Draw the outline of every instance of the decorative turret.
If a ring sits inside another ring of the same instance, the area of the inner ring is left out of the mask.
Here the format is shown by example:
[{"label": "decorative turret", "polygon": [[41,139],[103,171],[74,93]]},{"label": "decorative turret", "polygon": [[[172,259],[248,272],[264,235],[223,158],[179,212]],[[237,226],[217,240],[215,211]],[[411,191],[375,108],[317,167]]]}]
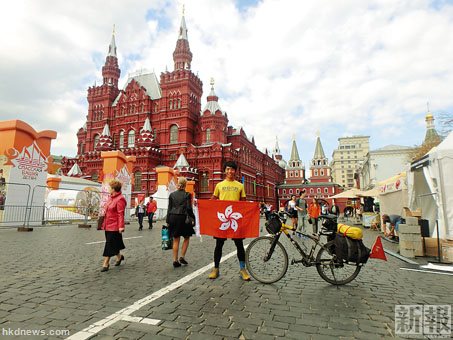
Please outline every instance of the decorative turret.
[{"label": "decorative turret", "polygon": [[214,90],[214,80],[212,77],[210,82],[211,86],[211,91],[207,98],[207,103],[205,107],[202,111],[202,115],[200,119],[202,134],[201,138],[203,144],[218,142],[223,144],[227,143],[227,129],[228,121],[226,113],[220,108],[218,101],[218,97]]},{"label": "decorative turret", "polygon": [[102,69],[103,81],[103,85],[113,86],[118,89],[118,82],[121,72],[118,65],[118,60],[116,52],[115,33],[115,28],[113,28],[112,37],[111,42],[109,46],[109,50],[106,59],[105,64]]},{"label": "decorative turret", "polygon": [[272,151],[272,156],[273,158],[280,167],[284,169],[286,168],[287,164],[285,160],[283,160],[279,146],[278,142],[278,138],[276,135],[276,142],[274,147]]},{"label": "decorative turret", "polygon": [[145,120],[142,130],[141,130],[139,138],[137,140],[137,144],[140,148],[141,147],[151,146],[154,140],[154,138],[149,118],[147,117]]},{"label": "decorative turret", "polygon": [[435,128],[434,119],[434,117],[429,110],[429,105],[428,107],[428,111],[425,118],[426,126],[426,131],[425,138],[423,144],[428,145],[438,144],[440,141],[440,137],[437,132]]},{"label": "decorative turret", "polygon": [[102,134],[100,136],[98,144],[96,146],[96,150],[105,151],[112,150],[113,146],[113,143],[112,138],[110,134],[110,130],[108,124],[105,124]]},{"label": "decorative turret", "polygon": [[297,184],[305,182],[305,167],[299,156],[299,155],[295,139],[295,136],[293,136],[291,155],[286,167],[286,176],[285,183],[292,183]]},{"label": "decorative turret", "polygon": [[76,161],[68,172],[67,175],[67,176],[76,177],[81,177],[83,174],[81,169],[77,163]]},{"label": "decorative turret", "polygon": [[177,42],[176,47],[173,54],[174,66],[174,70],[185,69],[190,70],[191,66],[192,56],[189,45],[187,33],[187,29],[185,21],[184,12],[184,8],[180,26],[179,34]]},{"label": "decorative turret", "polygon": [[197,169],[193,168],[191,168],[188,162],[183,153],[181,153],[173,168],[173,169],[178,170],[180,176],[184,176],[188,179],[193,179],[196,177],[197,173]]},{"label": "decorative turret", "polygon": [[320,138],[320,135],[318,130],[316,144],[313,158],[311,162],[310,169],[310,182],[332,182],[331,169],[328,163],[328,159],[325,155]]}]

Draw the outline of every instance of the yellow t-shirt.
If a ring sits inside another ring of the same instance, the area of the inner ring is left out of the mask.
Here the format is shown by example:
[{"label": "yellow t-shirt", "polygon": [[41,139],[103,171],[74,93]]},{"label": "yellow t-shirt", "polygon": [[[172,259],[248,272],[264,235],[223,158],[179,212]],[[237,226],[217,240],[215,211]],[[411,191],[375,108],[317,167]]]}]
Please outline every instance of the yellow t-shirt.
[{"label": "yellow t-shirt", "polygon": [[246,195],[243,184],[237,181],[232,181],[224,180],[217,184],[214,191],[214,196],[218,197],[221,200],[227,200],[238,201],[242,198],[246,198]]}]

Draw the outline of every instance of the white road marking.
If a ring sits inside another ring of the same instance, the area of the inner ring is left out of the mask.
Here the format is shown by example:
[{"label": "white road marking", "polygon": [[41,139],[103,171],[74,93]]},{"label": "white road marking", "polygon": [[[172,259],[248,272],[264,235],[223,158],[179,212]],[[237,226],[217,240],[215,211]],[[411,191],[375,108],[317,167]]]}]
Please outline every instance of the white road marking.
[{"label": "white road marking", "polygon": [[161,320],[146,318],[138,317],[134,317],[126,315],[122,318],[123,321],[127,321],[131,322],[148,324],[153,325],[158,325],[161,321]]},{"label": "white road marking", "polygon": [[[91,325],[67,338],[70,340],[84,340],[93,336],[102,330],[121,320],[137,322],[136,320],[142,319],[141,323],[149,323],[142,320],[155,320],[153,319],[143,319],[139,317],[131,317],[130,315],[148,304],[168,293],[176,289],[212,268],[212,263],[209,264],[203,267],[173,283],[141,299],[111,315],[101,320],[96,322]],[[236,250],[224,256],[223,255],[221,262],[223,262],[237,254]],[[247,244],[244,248],[247,248]]]},{"label": "white road marking", "polygon": [[[103,240],[105,241],[98,241],[86,243],[86,245],[95,244],[104,243],[107,241]],[[134,239],[138,238],[142,238],[144,236],[137,236],[135,237],[123,238],[123,240]]]},{"label": "white road marking", "polygon": [[422,272],[434,274],[447,275],[453,276],[453,273],[446,272],[442,272],[430,270],[424,270],[408,268],[401,268],[399,269],[411,271]]}]

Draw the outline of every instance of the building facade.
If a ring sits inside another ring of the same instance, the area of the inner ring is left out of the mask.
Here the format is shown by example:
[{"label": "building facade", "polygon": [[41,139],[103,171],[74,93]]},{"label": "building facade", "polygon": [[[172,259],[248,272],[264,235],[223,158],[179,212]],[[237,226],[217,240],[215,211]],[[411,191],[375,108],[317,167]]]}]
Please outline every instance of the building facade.
[{"label": "building facade", "polygon": [[375,187],[378,182],[384,180],[401,172],[406,170],[407,165],[410,161],[411,155],[413,151],[412,147],[393,145],[389,145],[379,149],[370,151],[366,154],[365,159],[361,166],[359,167],[360,181],[360,186],[364,191]]},{"label": "building facade", "polygon": [[358,179],[355,175],[357,169],[364,160],[366,155],[369,151],[369,136],[354,136],[350,137],[342,137],[338,139],[339,143],[338,148],[333,151],[331,165],[333,180],[334,182],[339,184],[346,188],[351,188],[356,186]]},{"label": "building facade", "polygon": [[105,63],[102,69],[103,84],[88,88],[88,112],[85,125],[77,132],[78,144],[76,158],[63,158],[63,173],[67,174],[74,167],[78,168],[79,176],[97,181],[103,180],[101,151],[121,150],[124,154],[137,157],[133,173],[134,181],[132,196],[153,194],[156,190],[156,166],[169,166],[179,170],[180,174],[195,181],[195,192],[199,198],[210,198],[217,182],[223,180],[222,165],[226,160],[235,160],[239,166],[237,179],[244,183],[248,199],[269,202],[276,202],[276,186],[284,180],[284,170],[278,165],[278,161],[270,155],[257,149],[254,138],[249,138],[243,129],[230,126],[227,114],[220,107],[213,80],[206,104],[202,110],[202,80],[190,70],[193,55],[190,49],[185,19],[183,15],[173,56],[174,70],[161,73],[159,80],[153,72],[141,72],[129,75],[123,90],[118,88],[118,83],[121,72],[118,63],[115,38],[113,33]]},{"label": "building facade", "polygon": [[293,140],[291,155],[290,159],[286,168],[286,176],[284,184],[278,186],[279,207],[284,207],[293,194],[298,197],[302,190],[306,190],[306,199],[309,201],[314,198],[325,202],[328,206],[332,205],[332,200],[330,197],[343,191],[339,184],[334,183],[331,174],[331,169],[327,158],[325,155],[319,135],[316,141],[314,154],[310,163],[309,174],[309,178],[305,178],[305,167],[300,159],[297,147],[295,140]]}]

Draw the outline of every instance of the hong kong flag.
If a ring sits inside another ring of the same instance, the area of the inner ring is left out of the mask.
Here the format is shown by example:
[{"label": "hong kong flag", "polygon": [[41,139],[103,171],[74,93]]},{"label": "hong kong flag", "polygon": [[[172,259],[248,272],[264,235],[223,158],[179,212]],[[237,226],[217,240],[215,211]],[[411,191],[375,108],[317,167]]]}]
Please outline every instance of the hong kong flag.
[{"label": "hong kong flag", "polygon": [[213,236],[220,238],[253,238],[259,236],[259,202],[234,201],[212,200],[198,200],[199,219],[200,229],[200,234]]}]

